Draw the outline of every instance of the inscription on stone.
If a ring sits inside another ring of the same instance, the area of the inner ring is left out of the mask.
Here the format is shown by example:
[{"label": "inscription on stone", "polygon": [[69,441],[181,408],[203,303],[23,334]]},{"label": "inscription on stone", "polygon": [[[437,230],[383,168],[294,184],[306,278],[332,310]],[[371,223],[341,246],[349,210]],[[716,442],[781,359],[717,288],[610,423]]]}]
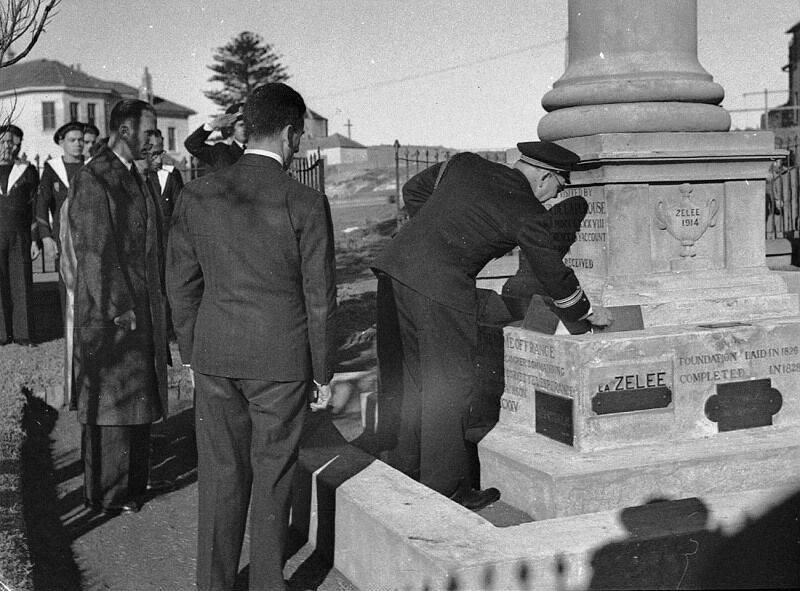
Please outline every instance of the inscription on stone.
[{"label": "inscription on stone", "polygon": [[579,196],[585,199],[588,207],[587,212],[580,225],[580,230],[575,237],[575,242],[564,259],[565,264],[579,272],[584,271],[596,273],[603,273],[605,269],[605,248],[607,240],[607,210],[604,192],[602,187],[585,186],[566,188],[562,194],[568,197]]},{"label": "inscription on stone", "polygon": [[668,407],[672,400],[672,392],[667,385],[667,371],[653,371],[642,374],[631,374],[614,376],[612,381],[604,385],[592,399],[592,409],[597,415],[663,408]]},{"label": "inscription on stone", "polygon": [[716,386],[716,394],[712,396],[706,401],[705,414],[710,421],[717,423],[719,432],[723,432],[772,425],[774,416],[782,407],[782,394],[772,386],[769,378],[754,380],[750,380],[720,384]]},{"label": "inscription on stone", "polygon": [[536,432],[559,442],[572,446],[574,440],[573,417],[573,400],[536,389],[535,394],[535,428]]},{"label": "inscription on stone", "polygon": [[592,369],[590,385],[596,391],[591,400],[591,408],[595,414],[600,415],[664,408],[668,407],[672,401],[673,370],[671,360],[660,358],[632,361],[624,364],[606,365]]}]

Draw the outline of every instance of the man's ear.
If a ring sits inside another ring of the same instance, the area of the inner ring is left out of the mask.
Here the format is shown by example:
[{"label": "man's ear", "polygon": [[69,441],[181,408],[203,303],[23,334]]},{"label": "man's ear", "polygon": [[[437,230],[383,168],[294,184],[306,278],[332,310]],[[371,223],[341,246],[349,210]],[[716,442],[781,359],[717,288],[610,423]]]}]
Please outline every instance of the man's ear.
[{"label": "man's ear", "polygon": [[124,123],[118,127],[118,135],[123,138],[127,138],[130,136],[131,132],[131,128],[129,124],[125,123]]},{"label": "man's ear", "polygon": [[287,142],[290,142],[293,129],[293,126],[290,124],[284,127],[281,132],[281,139]]}]

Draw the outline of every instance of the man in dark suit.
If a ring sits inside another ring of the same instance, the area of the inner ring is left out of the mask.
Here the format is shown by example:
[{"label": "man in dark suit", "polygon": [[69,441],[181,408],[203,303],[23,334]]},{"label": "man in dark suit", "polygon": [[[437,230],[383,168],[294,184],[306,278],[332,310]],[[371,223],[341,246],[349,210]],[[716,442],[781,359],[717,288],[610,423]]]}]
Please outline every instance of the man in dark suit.
[{"label": "man in dark suit", "polygon": [[166,247],[170,222],[177,198],[184,186],[180,171],[173,165],[164,163],[164,143],[163,136],[160,130],[156,129],[149,133],[149,146],[145,162],[147,183],[156,196],[161,208],[163,227],[164,231],[163,235],[164,247]]},{"label": "man in dark suit", "polygon": [[[208,173],[233,164],[241,157],[245,150],[248,137],[241,111],[244,103],[237,103],[227,108],[225,113],[216,117],[196,130],[188,136],[184,143],[187,150],[200,161],[204,168],[204,173]],[[231,140],[211,144],[206,143],[212,131],[221,131],[223,138]]]},{"label": "man in dark suit", "polygon": [[32,287],[32,260],[39,255],[40,250],[32,235],[36,233],[33,213],[39,178],[36,168],[26,162],[15,160],[16,146],[15,135],[10,128],[15,126],[0,126],[0,345],[5,345],[13,341],[24,346],[33,346],[32,335],[32,322],[30,310],[30,298]]},{"label": "man in dark suit", "polygon": [[142,101],[126,99],[119,102],[110,113],[109,140],[75,176],[67,200],[69,229],[76,262],[74,290],[74,389],[70,407],[76,410],[83,430],[84,492],[87,506],[111,515],[139,510],[148,486],[150,424],[168,416],[166,383],[167,345],[161,272],[163,264],[160,243],[161,223],[158,205],[133,163],[148,146],[147,130],[156,129],[156,116],[152,106]]},{"label": "man in dark suit", "polygon": [[316,386],[320,399],[330,397],[331,364],[328,352],[331,329],[329,322],[336,305],[334,248],[329,206],[325,196],[291,178],[286,172],[303,134],[305,105],[301,96],[285,84],[268,83],[253,91],[243,110],[250,141],[244,156],[234,165],[186,184],[173,217],[167,256],[167,284],[182,361],[192,367],[195,377],[199,504],[197,586],[200,591],[233,589],[250,501],[250,589],[286,589],[282,574],[292,481],[309,394]]},{"label": "man in dark suit", "polygon": [[379,407],[383,416],[399,413],[399,425],[379,420],[397,444],[390,454],[390,462],[404,473],[475,511],[500,498],[498,489],[474,490],[470,451],[464,439],[474,385],[474,362],[477,339],[475,276],[487,262],[520,245],[562,317],[571,321],[585,318],[596,325],[608,322],[607,311],[596,306],[593,312],[573,272],[563,264],[561,252],[554,248],[548,225],[541,223],[546,212],[542,203],[555,196],[566,182],[566,172],[577,163],[577,155],[552,143],[534,142],[519,145],[523,156],[512,168],[490,162],[472,153],[459,154],[416,175],[402,189],[410,220],[377,258],[373,266],[378,276],[378,353],[382,392]]},{"label": "man in dark suit", "polygon": [[[71,180],[83,164],[84,132],[84,123],[70,122],[60,127],[54,135],[54,142],[63,150],[63,155],[45,162],[39,185],[35,211],[39,238],[43,243],[45,252],[56,260],[56,269],[60,269],[59,256],[61,251],[60,240],[60,210],[66,199]],[[59,274],[59,288],[62,313],[65,309],[66,292],[62,278]]]}]

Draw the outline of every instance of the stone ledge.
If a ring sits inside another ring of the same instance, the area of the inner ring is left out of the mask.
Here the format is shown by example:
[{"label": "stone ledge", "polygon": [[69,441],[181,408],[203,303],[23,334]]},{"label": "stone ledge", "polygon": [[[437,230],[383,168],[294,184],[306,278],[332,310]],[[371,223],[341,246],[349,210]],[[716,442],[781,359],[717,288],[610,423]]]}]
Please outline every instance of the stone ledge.
[{"label": "stone ledge", "polygon": [[[535,583],[535,589],[584,588],[601,573],[630,577],[624,565],[616,562],[620,555],[630,560],[639,559],[640,550],[647,546],[652,565],[645,573],[649,586],[700,586],[703,564],[713,563],[714,550],[724,538],[780,502],[788,494],[787,490],[758,490],[729,495],[713,495],[662,505],[652,510],[633,508],[541,521],[501,529],[408,478],[383,463],[375,462],[342,484],[336,491],[336,536],[335,567],[361,590],[378,591],[394,589],[471,590],[528,588],[521,583]],[[665,563],[674,565],[675,569],[658,568]]]},{"label": "stone ledge", "polygon": [[654,444],[592,452],[580,452],[540,435],[499,423],[479,444],[483,483],[503,490],[505,501],[539,519],[545,519],[614,509],[639,504],[658,496],[698,496],[735,493],[751,489],[781,487],[800,480],[800,467],[796,464],[800,453],[800,428],[777,429],[770,427],[721,433],[709,438]]}]

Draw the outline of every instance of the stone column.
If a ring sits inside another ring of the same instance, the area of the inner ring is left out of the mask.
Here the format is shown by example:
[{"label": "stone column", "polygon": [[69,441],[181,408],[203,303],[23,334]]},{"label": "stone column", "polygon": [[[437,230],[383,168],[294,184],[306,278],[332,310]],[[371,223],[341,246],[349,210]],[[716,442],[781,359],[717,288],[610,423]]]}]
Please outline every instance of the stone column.
[{"label": "stone column", "polygon": [[796,461],[800,431],[800,306],[781,276],[767,269],[765,258],[765,179],[771,162],[781,157],[771,132],[729,132],[729,115],[719,106],[724,91],[696,61],[696,0],[569,0],[570,55],[567,70],[542,101],[548,112],[539,125],[539,137],[555,141],[580,155],[582,165],[563,194],[583,196],[589,208],[565,263],[573,268],[594,305],[609,306],[617,320],[609,331],[579,335],[545,334],[511,325],[504,328],[504,384],[499,423],[480,443],[481,483],[503,490],[503,500],[540,518],[603,511],[643,503],[650,499],[701,497],[710,492],[728,495],[734,505],[743,490],[778,488],[800,479],[800,466]]},{"label": "stone column", "polygon": [[548,113],[540,122],[538,132],[540,139],[551,140],[602,133],[680,131],[728,131],[730,124],[730,116],[719,104],[725,95],[723,89],[698,62],[696,0],[665,1],[661,0],[570,0],[569,5],[569,54],[567,70],[541,101]]}]

